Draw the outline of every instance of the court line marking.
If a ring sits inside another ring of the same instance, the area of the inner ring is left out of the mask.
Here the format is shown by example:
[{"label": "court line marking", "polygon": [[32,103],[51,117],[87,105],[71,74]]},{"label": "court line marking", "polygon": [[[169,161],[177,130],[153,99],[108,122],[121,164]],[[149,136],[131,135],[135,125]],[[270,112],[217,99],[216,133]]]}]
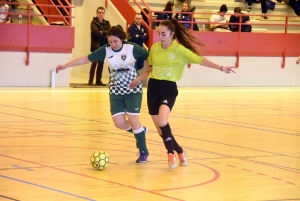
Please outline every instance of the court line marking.
[{"label": "court line marking", "polygon": [[12,166],[20,169],[24,169],[30,171],[35,171],[29,168],[22,167],[17,165],[12,165]]},{"label": "court line marking", "polygon": [[[184,200],[169,196],[154,192],[155,191],[150,191],[135,187],[132,186],[119,183],[107,180],[101,179],[94,177],[79,173],[73,172],[71,171],[49,166],[34,162],[9,156],[1,154],[0,155],[0,156],[4,157],[21,161],[38,165],[52,169],[64,172],[70,173],[75,175],[82,176],[84,177],[93,179],[102,181],[113,184],[133,189],[147,193],[153,194],[159,196],[171,199],[173,200],[184,201]],[[17,179],[11,178],[14,180],[19,180]],[[0,177],[2,176],[1,174]]]},{"label": "court line marking", "polygon": [[38,184],[37,184],[23,180],[18,179],[16,178],[10,177],[3,175],[0,174],[0,177],[12,180],[23,183],[38,187],[53,191],[60,193],[69,195],[75,197],[80,198],[86,200],[93,201],[97,201],[86,197],[85,197],[70,193],[69,193],[65,191],[60,190],[52,188]]},{"label": "court line marking", "polygon": [[21,201],[19,200],[5,196],[1,195],[0,196],[1,197],[11,200],[16,201]]},{"label": "court line marking", "polygon": [[[209,119],[213,119],[211,120],[206,120],[202,118],[204,117],[198,116],[192,115],[191,114],[189,118],[187,114],[177,113],[174,112],[175,114],[180,115],[185,115],[188,117],[183,117],[177,116],[177,118],[181,118],[193,120],[198,120],[204,122],[212,123],[217,124],[227,125],[237,127],[245,128],[255,130],[267,131],[273,133],[289,135],[295,136],[299,137],[300,135],[300,134],[294,133],[296,134],[292,133],[282,132],[278,131],[270,130],[262,128],[258,128],[258,127],[259,126],[262,127],[278,129],[275,127],[270,127],[261,125],[253,125],[257,127],[251,127],[253,124],[251,124],[240,122],[233,122],[237,124],[221,122],[213,121],[213,120],[226,121],[228,122],[230,120],[225,120],[213,118],[209,118],[205,117],[205,118]],[[295,130],[291,130],[293,131],[298,132],[300,131]],[[238,123],[241,124],[245,124],[243,125],[237,125]],[[280,129],[283,130],[289,130],[287,129]],[[230,122],[232,122],[231,120]]]},{"label": "court line marking", "polygon": [[[1,105],[6,107],[10,107],[15,109],[19,109],[23,110],[36,112],[46,114],[48,114],[61,117],[65,117],[78,120],[90,121],[94,122],[107,124],[106,122],[94,120],[81,118],[79,117],[75,117],[66,115],[58,114],[50,112],[48,112],[37,110],[25,108],[14,106],[7,105],[3,104],[0,104]],[[0,114],[5,114],[15,116],[22,117],[26,119],[32,119],[41,121],[46,122],[56,123],[65,125],[65,124],[57,122],[52,121],[48,121],[41,119],[32,118],[25,116],[21,116],[13,114],[7,113],[0,112],[2,113]]]},{"label": "court line marking", "polygon": [[[188,93],[193,92],[217,92],[215,91],[222,92],[234,91],[243,92],[248,92],[265,91],[269,91],[273,92],[280,91],[300,91],[300,87],[284,87],[280,88],[274,87],[276,88],[270,87],[258,87],[254,88],[250,87],[205,87],[198,86],[200,87],[195,87],[195,89],[184,89],[187,88],[194,88],[192,87],[185,87],[181,86],[177,88],[181,93],[188,92]],[[76,92],[82,93],[82,92],[86,93],[89,92],[108,93],[109,89],[108,88],[86,89],[82,89],[67,87],[58,87],[56,88],[52,88],[46,89],[36,88],[36,90],[31,89],[17,90],[19,89],[13,90],[2,89],[1,88],[0,93],[4,92],[15,93],[29,93],[27,92],[38,93],[42,92],[45,93],[50,93],[48,92],[55,93]],[[143,90],[143,91],[147,91],[146,85],[145,87],[144,85]]]}]

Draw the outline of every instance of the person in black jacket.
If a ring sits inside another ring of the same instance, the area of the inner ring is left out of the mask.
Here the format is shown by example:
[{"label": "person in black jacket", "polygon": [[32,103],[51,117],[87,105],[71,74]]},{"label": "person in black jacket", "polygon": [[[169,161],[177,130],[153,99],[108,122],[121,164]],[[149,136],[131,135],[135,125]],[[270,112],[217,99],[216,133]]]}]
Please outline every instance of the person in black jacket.
[{"label": "person in black jacket", "polygon": [[[236,7],[234,10],[234,15],[231,15],[229,22],[229,23],[239,23],[241,17],[241,23],[246,23],[250,21],[250,20],[249,16],[240,16],[239,14],[243,14],[240,7]],[[251,32],[252,30],[252,29],[251,25],[241,25],[241,32]],[[238,32],[239,30],[239,25],[237,24],[232,25],[230,24],[229,27],[232,32]]]},{"label": "person in black jacket", "polygon": [[[128,33],[130,37],[128,40],[130,42],[136,43],[137,44],[142,47],[143,47],[143,45],[144,41],[148,40],[149,36],[147,28],[142,24],[142,17],[141,13],[136,13],[133,24],[129,27],[128,32]],[[136,62],[136,69],[139,70],[143,68],[144,64],[144,60],[141,60]]]},{"label": "person in black jacket", "polygon": [[[174,18],[175,18],[179,21],[192,21],[193,19],[194,23],[195,21],[194,17],[192,17],[192,13],[177,13]],[[189,1],[183,1],[182,6],[182,11],[180,12],[191,12],[190,5],[188,2]],[[196,23],[195,22],[193,25],[193,30],[198,31],[199,31],[199,29]],[[191,26],[191,23],[185,23],[181,24],[188,28],[192,27]]]},{"label": "person in black jacket", "polygon": [[[108,43],[107,38],[107,33],[108,29],[111,27],[110,22],[104,19],[105,12],[105,8],[103,7],[98,7],[97,10],[97,17],[94,17],[92,21],[90,26],[91,30],[91,46],[90,51],[92,52],[96,50],[100,47]],[[106,85],[102,83],[101,78],[102,80],[102,74],[104,62],[96,61],[91,63],[90,74],[89,78],[88,85],[93,85],[93,81],[96,68],[97,68],[96,75],[96,85],[101,86],[106,86]]]},{"label": "person in black jacket", "polygon": [[[160,20],[171,20],[173,15],[172,13],[166,13],[156,12],[153,14],[157,15],[157,18],[155,19]],[[174,2],[172,1],[168,1],[166,5],[164,10],[162,11],[173,11],[174,9]],[[156,26],[159,26],[160,22],[156,22]]]}]

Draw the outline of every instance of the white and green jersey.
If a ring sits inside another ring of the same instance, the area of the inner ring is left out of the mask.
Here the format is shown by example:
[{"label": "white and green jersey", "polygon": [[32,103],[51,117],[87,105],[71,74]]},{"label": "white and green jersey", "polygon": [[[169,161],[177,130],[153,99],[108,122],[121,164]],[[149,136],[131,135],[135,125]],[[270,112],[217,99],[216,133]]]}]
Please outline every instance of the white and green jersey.
[{"label": "white and green jersey", "polygon": [[152,66],[152,71],[149,78],[160,80],[164,80],[176,82],[180,80],[183,74],[184,68],[188,63],[192,63],[201,64],[203,57],[199,56],[188,49],[181,45],[176,41],[174,40],[171,44],[166,50],[162,48],[161,42],[158,42],[152,45],[150,52],[149,61],[149,65]]},{"label": "white and green jersey", "polygon": [[131,89],[128,84],[138,76],[137,70],[135,68],[135,64],[137,60],[146,60],[149,53],[144,49],[136,44],[127,42],[123,42],[121,49],[116,51],[111,48],[109,44],[102,46],[92,53],[88,55],[88,58],[91,62],[96,61],[100,61],[104,62],[108,64],[110,76],[109,86],[110,94],[121,95],[132,93],[142,93],[142,86],[141,82],[136,88]]}]

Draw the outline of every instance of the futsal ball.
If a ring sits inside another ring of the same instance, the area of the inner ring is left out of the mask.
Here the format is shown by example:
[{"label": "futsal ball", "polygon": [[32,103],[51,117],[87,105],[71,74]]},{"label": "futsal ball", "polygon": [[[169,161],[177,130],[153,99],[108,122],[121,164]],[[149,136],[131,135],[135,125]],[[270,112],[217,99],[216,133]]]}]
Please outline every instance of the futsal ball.
[{"label": "futsal ball", "polygon": [[109,156],[106,152],[102,151],[98,151],[94,153],[91,158],[90,161],[93,167],[97,170],[103,170],[108,167],[109,161]]}]

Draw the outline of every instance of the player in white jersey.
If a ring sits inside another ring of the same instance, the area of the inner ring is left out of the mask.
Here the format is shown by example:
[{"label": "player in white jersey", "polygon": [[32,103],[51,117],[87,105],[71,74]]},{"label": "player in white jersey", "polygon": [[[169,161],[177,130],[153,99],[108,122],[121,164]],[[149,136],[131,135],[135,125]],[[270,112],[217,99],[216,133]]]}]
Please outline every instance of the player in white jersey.
[{"label": "player in white jersey", "polygon": [[88,63],[95,61],[101,61],[106,63],[109,67],[110,79],[109,85],[110,107],[112,118],[114,123],[117,128],[131,132],[133,132],[136,139],[140,154],[136,162],[139,163],[147,162],[149,153],[146,146],[145,133],[147,132],[147,128],[142,126],[139,119],[142,97],[142,85],[140,82],[136,88],[129,88],[129,83],[137,77],[139,76],[135,67],[136,60],[146,60],[149,53],[141,47],[136,44],[127,42],[124,41],[127,35],[119,26],[113,26],[108,31],[107,35],[109,43],[99,48],[95,51],[87,56],[80,57],[65,64],[57,66],[56,71],[63,70],[67,68]]}]

